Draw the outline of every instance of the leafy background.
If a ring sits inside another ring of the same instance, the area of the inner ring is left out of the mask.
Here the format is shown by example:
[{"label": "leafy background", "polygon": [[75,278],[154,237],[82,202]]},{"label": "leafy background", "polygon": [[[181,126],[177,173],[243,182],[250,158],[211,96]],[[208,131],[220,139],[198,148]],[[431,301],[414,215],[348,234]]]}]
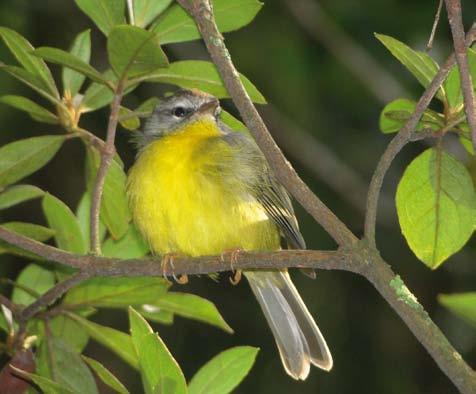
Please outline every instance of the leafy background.
[{"label": "leafy background", "polygon": [[[186,288],[175,288],[205,297],[213,301],[234,331],[233,335],[200,323],[176,317],[174,325],[154,325],[189,379],[201,365],[218,353],[233,346],[248,345],[261,348],[255,366],[236,392],[285,393],[298,389],[302,392],[352,393],[357,386],[363,392],[449,393],[455,390],[404,325],[366,281],[348,273],[320,271],[315,282],[295,273],[296,283],[327,339],[335,360],[334,370],[328,374],[314,369],[305,383],[295,383],[284,374],[272,337],[246,282],[232,288],[225,278],[218,283],[202,278],[194,278]],[[315,42],[296,22],[287,9],[285,1],[269,1],[262,9],[253,23],[242,30],[227,35],[227,43],[239,70],[252,80],[277,109],[324,143],[368,180],[380,154],[390,138],[380,133],[378,121],[383,105],[320,44]],[[396,213],[377,233],[382,253],[393,265],[449,338],[471,365],[476,364],[476,333],[473,327],[453,316],[437,303],[437,294],[474,290],[475,276],[474,264],[475,242],[471,240],[463,252],[454,256],[436,272],[430,271],[411,253],[398,227]],[[373,31],[396,37],[414,48],[424,49],[436,6],[433,2],[322,1],[321,6],[403,86],[406,98],[417,99],[421,93],[421,87],[374,37]],[[0,25],[17,30],[37,47],[47,45],[67,49],[77,33],[90,27],[90,22],[71,1],[51,0],[39,3],[22,0],[3,0],[0,5]],[[85,184],[83,151],[77,142],[66,144],[48,165],[25,181],[39,186],[73,207],[77,206]],[[41,125],[7,106],[0,106],[0,145],[19,139],[50,133],[54,126]],[[348,204],[308,170],[295,163],[298,170],[309,184],[357,233],[361,232],[362,213]],[[85,353],[103,361],[133,393],[141,390],[140,378],[123,362],[91,342]],[[332,241],[301,209],[297,209],[303,233],[310,248],[328,249],[334,247]],[[13,209],[0,211],[0,222],[16,220],[45,224],[36,200]],[[405,150],[395,163],[386,181],[385,191],[393,196],[404,168],[425,146],[416,144]],[[170,60],[207,58],[201,43],[171,44],[165,48]],[[126,313],[111,310],[103,311],[92,320],[127,331],[129,323]],[[14,277],[23,267],[24,261],[8,255],[1,255],[0,277]],[[93,29],[93,65],[101,68],[107,62],[104,37]],[[149,97],[162,94],[156,85],[144,85],[127,98],[126,104],[133,108]],[[442,61],[450,45],[447,25],[443,22],[439,29],[432,55]],[[0,73],[1,94],[19,94],[35,99],[30,90]],[[118,134],[118,149],[128,169],[135,153],[129,143],[130,133],[124,130]],[[84,119],[89,130],[105,130],[107,112],[99,111]],[[464,14],[469,25],[471,15],[476,15],[476,5],[464,2]],[[0,51],[0,59],[10,59],[10,54],[2,44]]]}]

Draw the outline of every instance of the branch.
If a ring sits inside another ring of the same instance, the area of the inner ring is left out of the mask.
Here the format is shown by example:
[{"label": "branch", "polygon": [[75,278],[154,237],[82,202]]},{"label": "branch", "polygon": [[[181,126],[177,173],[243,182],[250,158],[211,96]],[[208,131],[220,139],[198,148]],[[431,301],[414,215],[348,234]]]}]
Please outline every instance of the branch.
[{"label": "branch", "polygon": [[209,1],[199,1],[177,0],[179,4],[189,12],[195,20],[210,54],[230,95],[246,125],[252,134],[278,179],[283,185],[294,197],[335,240],[340,245],[351,244],[357,240],[350,230],[335,215],[310,189],[302,180],[284,156],[272,138],[263,121],[250,99],[231,60],[230,56],[215,22]]},{"label": "branch", "polygon": [[[364,240],[353,244],[351,248],[334,251],[289,250],[261,253],[239,253],[233,263],[233,269],[247,270],[258,269],[310,268],[349,271],[363,276],[372,283],[377,290],[399,315],[445,373],[463,393],[476,393],[476,376],[438,328],[402,281],[381,258],[378,253],[368,247]],[[181,257],[173,258],[173,272],[164,271],[159,258],[121,260],[90,255],[78,256],[38,242],[0,227],[0,239],[49,260],[79,269],[79,273],[60,283],[43,295],[23,312],[31,316],[60,296],[73,285],[90,277],[101,276],[113,277],[118,276],[162,276],[207,274],[215,272],[223,272],[232,270],[231,263],[220,256],[207,256],[195,258]]]},{"label": "branch", "polygon": [[451,28],[454,44],[456,60],[459,67],[461,88],[463,94],[465,111],[468,124],[471,132],[473,148],[476,152],[476,103],[473,88],[473,84],[468,64],[467,53],[467,46],[465,40],[465,36],[462,18],[461,0],[445,0],[449,23]]},{"label": "branch", "polygon": [[101,162],[96,177],[91,199],[90,224],[90,237],[91,251],[98,256],[101,252],[101,248],[99,236],[99,222],[100,208],[105,178],[110,165],[115,153],[115,138],[118,121],[120,105],[123,95],[124,83],[121,79],[117,85],[113,101],[111,106],[111,110],[108,124],[106,140],[104,147],[101,151]]}]

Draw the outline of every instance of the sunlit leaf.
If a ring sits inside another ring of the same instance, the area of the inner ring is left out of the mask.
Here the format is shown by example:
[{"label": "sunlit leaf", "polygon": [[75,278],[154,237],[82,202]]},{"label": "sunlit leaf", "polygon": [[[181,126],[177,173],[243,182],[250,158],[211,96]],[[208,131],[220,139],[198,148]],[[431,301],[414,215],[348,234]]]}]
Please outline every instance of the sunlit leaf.
[{"label": "sunlit leaf", "polygon": [[185,394],[187,391],[186,382],[180,367],[158,335],[152,332],[152,330],[145,319],[137,312],[133,308],[129,308],[129,317],[132,341],[138,356],[140,370],[143,384],[146,394],[163,393]]},{"label": "sunlit leaf", "polygon": [[439,149],[428,149],[413,160],[407,168],[398,186],[396,198],[398,217],[402,231],[410,247],[417,257],[429,267],[435,269],[449,257],[462,248],[472,234],[476,216],[476,196],[470,175],[463,164]]},{"label": "sunlit leaf", "polygon": [[169,6],[172,0],[134,0],[133,4],[134,10],[135,24],[140,27],[145,27],[149,24],[160,14]]},{"label": "sunlit leaf", "polygon": [[0,193],[0,209],[6,209],[26,201],[33,199],[38,198],[44,195],[44,191],[37,187],[32,185],[16,185],[10,187],[4,191]]},{"label": "sunlit leaf", "polygon": [[[450,71],[447,78],[444,83],[445,93],[446,91],[446,96],[451,112],[460,112],[463,108],[463,94],[462,96],[460,77],[459,68],[457,64],[455,64]],[[467,54],[469,70],[473,81],[473,86],[476,82],[476,51],[470,48],[468,48]]]},{"label": "sunlit leaf", "polygon": [[39,47],[33,53],[34,55],[42,58],[47,61],[69,68],[82,74],[88,77],[95,82],[108,85],[109,81],[99,72],[80,58],[72,54],[57,48],[47,47]]},{"label": "sunlit leaf", "polygon": [[[0,224],[0,225],[8,230],[12,231],[24,236],[35,240],[41,242],[45,241],[49,239],[54,235],[54,231],[50,229],[36,224],[20,222],[9,222]],[[4,241],[0,241],[0,253],[10,253],[27,257],[35,258],[36,256],[19,248],[9,244]]]},{"label": "sunlit leaf", "polygon": [[97,375],[105,384],[116,392],[122,394],[128,394],[129,392],[119,380],[106,368],[99,362],[91,358],[87,357],[83,355],[82,358]]},{"label": "sunlit leaf", "polygon": [[123,127],[127,130],[132,131],[138,129],[140,126],[140,119],[136,116],[131,116],[133,113],[133,111],[125,107],[121,106],[119,111],[119,115],[120,119],[119,121],[122,127]]},{"label": "sunlit leaf", "polygon": [[[89,64],[91,52],[91,47],[90,30],[88,29],[76,36],[69,52],[74,56],[86,63]],[[69,68],[65,67],[62,71],[62,77],[64,92],[68,91],[73,98],[79,91],[85,79],[85,75]]]},{"label": "sunlit leaf", "polygon": [[155,70],[160,67],[167,67],[168,63],[167,57],[161,48],[157,37],[155,33],[140,28],[135,26],[125,25],[115,27],[110,33],[108,39],[107,46],[109,61],[117,76],[121,78],[126,75],[132,77],[147,74]]},{"label": "sunlit leaf", "polygon": [[79,254],[83,254],[87,253],[87,244],[82,233],[77,219],[69,207],[60,200],[50,194],[46,194],[43,199],[42,205],[44,213],[50,228],[52,228],[55,232],[55,239],[58,247],[71,252]]},{"label": "sunlit leaf", "polygon": [[101,278],[97,277],[83,282],[69,291],[63,302],[68,305],[78,305],[99,307],[122,308],[131,305],[151,304],[163,296],[169,286],[168,282],[161,278],[155,277],[121,277],[113,278],[107,277]]},{"label": "sunlit leaf", "polygon": [[476,328],[476,292],[464,292],[466,293],[443,294],[438,294],[438,299],[439,303],[461,318]]},{"label": "sunlit leaf", "polygon": [[[179,61],[171,63],[168,68],[158,70],[142,78],[149,82],[158,82],[176,85],[188,89],[195,88],[211,94],[218,98],[228,98],[229,95],[217,70],[214,64],[206,61],[191,60]],[[240,75],[241,80],[251,99],[255,102],[261,104],[265,104],[266,100],[253,84],[244,76]]]},{"label": "sunlit leaf", "polygon": [[65,140],[65,136],[57,135],[59,136],[46,136],[34,137],[15,141],[0,148],[0,188],[13,183],[33,173],[48,163],[60,148]]},{"label": "sunlit leaf", "polygon": [[0,36],[8,47],[17,60],[25,70],[38,77],[42,82],[43,88],[49,92],[54,97],[59,98],[59,94],[56,87],[54,80],[50,71],[44,61],[30,54],[35,49],[26,39],[14,30],[4,27],[0,27]]},{"label": "sunlit leaf", "polygon": [[[193,40],[201,38],[200,34],[193,20],[177,3],[165,11],[152,26],[152,30],[158,33],[162,44],[180,42]],[[215,17],[218,28],[221,32],[227,32],[236,30],[250,23],[264,4],[256,0],[213,0],[212,3]]]},{"label": "sunlit leaf", "polygon": [[125,23],[125,16],[124,18],[126,0],[75,0],[77,5],[84,13],[90,17],[101,31],[107,36],[114,26]]},{"label": "sunlit leaf", "polygon": [[228,112],[224,110],[222,110],[220,114],[220,120],[233,130],[242,132],[249,133],[246,126],[239,120],[233,116]]},{"label": "sunlit leaf", "polygon": [[226,394],[231,392],[246,376],[253,365],[259,349],[247,346],[239,346],[223,351],[208,362],[195,374],[189,384],[189,394]]},{"label": "sunlit leaf", "polygon": [[[375,34],[376,38],[406,67],[426,89],[436,74],[439,68],[437,63],[427,54],[423,52],[414,50],[407,46],[407,45],[392,37],[381,34]],[[445,99],[445,92],[443,86],[437,92],[436,97],[442,101]]]},{"label": "sunlit leaf", "polygon": [[58,117],[46,109],[29,99],[21,96],[8,95],[0,97],[0,103],[5,104],[17,109],[28,113],[33,119],[43,123],[54,124],[58,124],[59,122]]},{"label": "sunlit leaf", "polygon": [[130,336],[118,330],[95,323],[74,314],[74,319],[83,327],[94,340],[113,352],[127,363],[134,368],[138,369],[138,361],[136,353],[133,346],[132,340]]},{"label": "sunlit leaf", "polygon": [[223,318],[213,303],[208,300],[192,294],[173,292],[168,292],[158,299],[153,305],[181,316],[210,324],[220,328],[229,333],[233,333],[232,329]]},{"label": "sunlit leaf", "polygon": [[[405,125],[412,115],[416,107],[416,102],[405,99],[396,99],[385,106],[381,113],[379,121],[380,130],[384,133],[390,133],[397,132]],[[442,129],[444,126],[444,116],[434,111],[427,109],[424,112],[420,120],[417,125],[416,130],[422,130],[426,128],[429,128],[436,131]]]},{"label": "sunlit leaf", "polygon": [[[55,285],[55,277],[53,272],[45,268],[35,264],[29,264],[21,271],[16,280],[18,284],[32,290],[35,294],[41,295]],[[12,295],[12,302],[23,305],[28,305],[37,300],[35,296],[19,287],[14,287]]]}]

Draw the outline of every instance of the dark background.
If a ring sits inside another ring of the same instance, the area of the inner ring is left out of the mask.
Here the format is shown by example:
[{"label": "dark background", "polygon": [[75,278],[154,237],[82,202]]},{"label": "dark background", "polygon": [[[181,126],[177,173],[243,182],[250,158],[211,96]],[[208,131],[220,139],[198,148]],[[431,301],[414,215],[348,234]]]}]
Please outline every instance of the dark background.
[{"label": "dark background", "polygon": [[[318,41],[302,28],[290,12],[286,1],[268,1],[252,24],[238,32],[226,34],[227,43],[237,68],[254,82],[276,111],[302,129],[280,128],[279,133],[287,133],[291,141],[299,142],[302,131],[312,135],[361,176],[366,186],[379,157],[391,138],[378,133],[378,116],[385,103],[380,96],[397,99],[399,89],[406,98],[417,99],[423,89],[373,36],[374,31],[391,35],[423,51],[431,29],[437,1],[326,0],[319,3],[327,16],[388,73],[394,85],[379,85],[380,99],[349,71],[358,60],[349,54],[339,61],[328,49],[336,43]],[[233,288],[225,276],[219,283],[203,278],[193,277],[189,285],[174,289],[194,293],[212,300],[235,331],[234,336],[193,321],[177,318],[173,326],[155,326],[189,379],[199,367],[218,352],[236,345],[253,345],[261,348],[255,366],[236,393],[454,393],[455,389],[408,329],[368,282],[350,273],[335,271],[319,271],[315,281],[293,272],[295,282],[310,310],[316,318],[333,354],[335,366],[329,374],[314,368],[305,382],[295,382],[284,373],[271,333],[245,281]],[[476,364],[476,333],[474,329],[439,306],[436,300],[436,294],[475,290],[474,240],[460,253],[450,259],[436,272],[430,271],[412,255],[400,233],[394,208],[392,203],[378,226],[378,242],[382,255],[403,278],[431,316],[471,366]],[[36,46],[47,45],[66,49],[77,33],[91,26],[91,22],[78,10],[73,1],[57,0],[32,1],[24,0],[0,0],[0,24],[17,30]],[[74,209],[84,189],[83,152],[78,141],[69,141],[49,165],[25,181],[37,185],[62,199]],[[357,235],[362,233],[363,211],[348,202],[348,195],[359,194],[359,190],[347,190],[347,196],[337,192],[300,161],[302,150],[312,148],[308,143],[296,149],[287,144],[281,146],[302,177],[319,196]],[[52,127],[34,122],[26,115],[3,105],[0,109],[0,145],[25,137],[60,132]],[[85,351],[113,370],[132,392],[140,392],[140,378],[109,352],[91,343]],[[336,246],[330,238],[300,207],[295,207],[309,248],[332,249]],[[393,165],[386,179],[384,190],[392,202],[398,180],[405,166],[425,145],[415,144],[406,148]],[[44,223],[38,200],[0,213],[0,222],[16,220]],[[207,58],[202,43],[196,42],[165,47],[171,60]],[[444,12],[431,54],[440,62],[449,54],[451,42]],[[4,74],[0,74],[0,94],[20,94],[39,100],[32,92]],[[84,117],[83,124],[101,136],[105,134],[107,111],[100,111]],[[93,64],[101,69],[105,67],[104,37],[93,28]],[[128,330],[126,313],[103,311],[94,320]],[[1,255],[0,276],[14,277],[24,264],[24,260]],[[152,84],[140,88],[126,100],[132,106],[153,95],[161,94],[164,89]],[[118,150],[129,168],[134,154],[126,130],[118,134]],[[467,28],[476,14],[476,3],[466,0],[462,4]],[[274,112],[262,109],[270,125],[284,125]],[[0,48],[0,60],[9,63],[12,57],[2,44]],[[326,174],[339,184],[340,172]],[[366,78],[378,78],[375,73],[367,73]],[[320,157],[315,155],[315,166],[319,165]]]}]

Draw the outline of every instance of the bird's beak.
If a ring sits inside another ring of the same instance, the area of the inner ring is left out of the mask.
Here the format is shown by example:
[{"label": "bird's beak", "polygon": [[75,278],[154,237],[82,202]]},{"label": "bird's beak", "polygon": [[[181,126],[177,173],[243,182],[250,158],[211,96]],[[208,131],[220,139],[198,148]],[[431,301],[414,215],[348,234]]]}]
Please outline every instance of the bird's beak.
[{"label": "bird's beak", "polygon": [[209,113],[213,115],[215,115],[216,112],[219,106],[219,101],[215,98],[213,98],[213,99],[203,104],[199,107],[197,112],[203,114]]}]

